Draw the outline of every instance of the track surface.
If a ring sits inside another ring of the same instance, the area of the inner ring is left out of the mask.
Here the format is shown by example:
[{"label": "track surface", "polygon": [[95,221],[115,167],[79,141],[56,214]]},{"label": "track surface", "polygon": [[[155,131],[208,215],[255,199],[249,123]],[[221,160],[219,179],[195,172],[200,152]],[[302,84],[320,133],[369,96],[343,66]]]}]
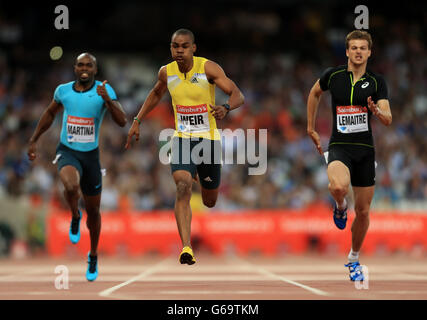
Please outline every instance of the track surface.
[{"label": "track surface", "polygon": [[[301,256],[287,256],[279,258],[196,255],[197,263],[191,266],[179,264],[178,257],[145,256],[141,258],[111,257],[99,256],[99,278],[94,282],[90,283],[85,279],[86,265],[85,257],[65,258],[0,259],[0,300],[30,299],[35,300],[115,299],[136,300],[302,300],[406,300],[427,300],[427,258],[405,256],[365,257],[360,262],[368,268],[368,280],[363,285],[348,281],[348,270],[342,265],[346,262],[345,257],[333,257],[313,255]],[[62,265],[68,269],[68,289],[56,286],[67,283],[56,277],[65,276],[64,268],[59,267],[61,273],[55,273],[55,269]]]}]

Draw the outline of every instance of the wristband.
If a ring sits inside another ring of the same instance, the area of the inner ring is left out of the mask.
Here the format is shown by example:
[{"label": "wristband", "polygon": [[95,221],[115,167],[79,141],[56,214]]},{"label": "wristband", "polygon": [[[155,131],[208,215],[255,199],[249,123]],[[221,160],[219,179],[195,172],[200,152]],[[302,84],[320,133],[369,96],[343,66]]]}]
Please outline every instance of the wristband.
[{"label": "wristband", "polygon": [[226,103],[221,106],[224,106],[226,109],[228,113],[230,110],[230,105]]},{"label": "wristband", "polygon": [[138,122],[138,124],[141,124],[141,120],[136,117],[135,116],[133,120]]}]

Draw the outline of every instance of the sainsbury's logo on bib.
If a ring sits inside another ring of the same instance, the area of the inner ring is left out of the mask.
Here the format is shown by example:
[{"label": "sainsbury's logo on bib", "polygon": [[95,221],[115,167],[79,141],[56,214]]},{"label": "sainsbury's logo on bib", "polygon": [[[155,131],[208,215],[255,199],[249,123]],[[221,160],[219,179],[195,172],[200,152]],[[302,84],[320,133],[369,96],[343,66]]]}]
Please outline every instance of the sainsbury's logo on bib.
[{"label": "sainsbury's logo on bib", "polygon": [[176,106],[178,114],[179,113],[188,114],[192,114],[208,112],[207,105],[205,104],[201,105],[195,106],[184,106],[178,105]]},{"label": "sainsbury's logo on bib", "polygon": [[74,142],[87,143],[95,141],[95,123],[94,118],[88,118],[72,116],[68,115],[67,120],[67,142]]},{"label": "sainsbury's logo on bib", "polygon": [[208,132],[210,129],[208,108],[206,104],[202,104],[204,105],[188,106],[176,105],[177,119],[177,130],[180,132]]},{"label": "sainsbury's logo on bib", "polygon": [[351,133],[369,131],[368,124],[368,111],[367,107],[359,106],[336,106],[337,116],[337,130],[342,133]]}]

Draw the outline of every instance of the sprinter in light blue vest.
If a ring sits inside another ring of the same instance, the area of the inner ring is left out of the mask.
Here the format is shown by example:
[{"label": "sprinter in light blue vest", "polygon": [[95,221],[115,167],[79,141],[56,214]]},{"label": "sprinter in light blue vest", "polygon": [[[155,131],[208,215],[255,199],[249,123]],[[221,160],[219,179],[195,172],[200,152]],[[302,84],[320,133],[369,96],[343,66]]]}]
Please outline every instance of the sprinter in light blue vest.
[{"label": "sprinter in light blue vest", "polygon": [[83,213],[78,209],[79,191],[79,186],[84,198],[87,215],[87,226],[90,234],[91,246],[88,256],[88,266],[86,274],[87,281],[94,281],[98,276],[97,257],[97,250],[101,226],[100,205],[102,186],[102,176],[99,158],[98,137],[101,124],[106,111],[110,112],[114,121],[122,128],[127,123],[126,115],[113,89],[106,81],[101,82],[94,79],[97,72],[97,65],[96,58],[88,53],[82,53],[77,57],[74,67],[75,81],[60,85],[56,88],[53,100],[42,115],[36,128],[29,142],[28,155],[31,161],[36,158],[36,144],[41,135],[51,126],[57,113],[63,110],[62,129],[54,163],[58,164],[59,176],[65,188],[64,195],[72,213],[72,218],[69,232],[70,242],[77,243],[80,239],[80,223]]}]

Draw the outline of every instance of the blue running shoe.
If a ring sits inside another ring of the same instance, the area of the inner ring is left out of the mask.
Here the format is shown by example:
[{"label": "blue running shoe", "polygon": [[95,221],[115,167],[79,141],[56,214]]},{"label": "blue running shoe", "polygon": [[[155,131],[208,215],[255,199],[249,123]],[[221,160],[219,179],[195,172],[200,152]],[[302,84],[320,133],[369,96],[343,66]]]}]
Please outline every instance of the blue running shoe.
[{"label": "blue running shoe", "polygon": [[342,210],[339,210],[335,202],[334,206],[333,215],[334,222],[337,227],[338,228],[342,230],[345,229],[347,220],[347,208],[341,211]]},{"label": "blue running shoe", "polygon": [[351,281],[362,281],[364,280],[364,276],[362,270],[362,266],[358,263],[360,262],[349,262],[349,263],[344,265],[344,266],[349,268],[350,273],[349,276]]},{"label": "blue running shoe", "polygon": [[81,218],[77,219],[72,218],[71,225],[70,224],[69,236],[71,243],[75,244],[79,242],[80,238],[80,223],[82,216],[82,214],[80,210],[78,210],[80,217]]},{"label": "blue running shoe", "polygon": [[86,277],[88,281],[95,281],[98,275],[97,260],[97,256],[91,256],[89,251],[88,256],[88,266],[86,274]]}]

